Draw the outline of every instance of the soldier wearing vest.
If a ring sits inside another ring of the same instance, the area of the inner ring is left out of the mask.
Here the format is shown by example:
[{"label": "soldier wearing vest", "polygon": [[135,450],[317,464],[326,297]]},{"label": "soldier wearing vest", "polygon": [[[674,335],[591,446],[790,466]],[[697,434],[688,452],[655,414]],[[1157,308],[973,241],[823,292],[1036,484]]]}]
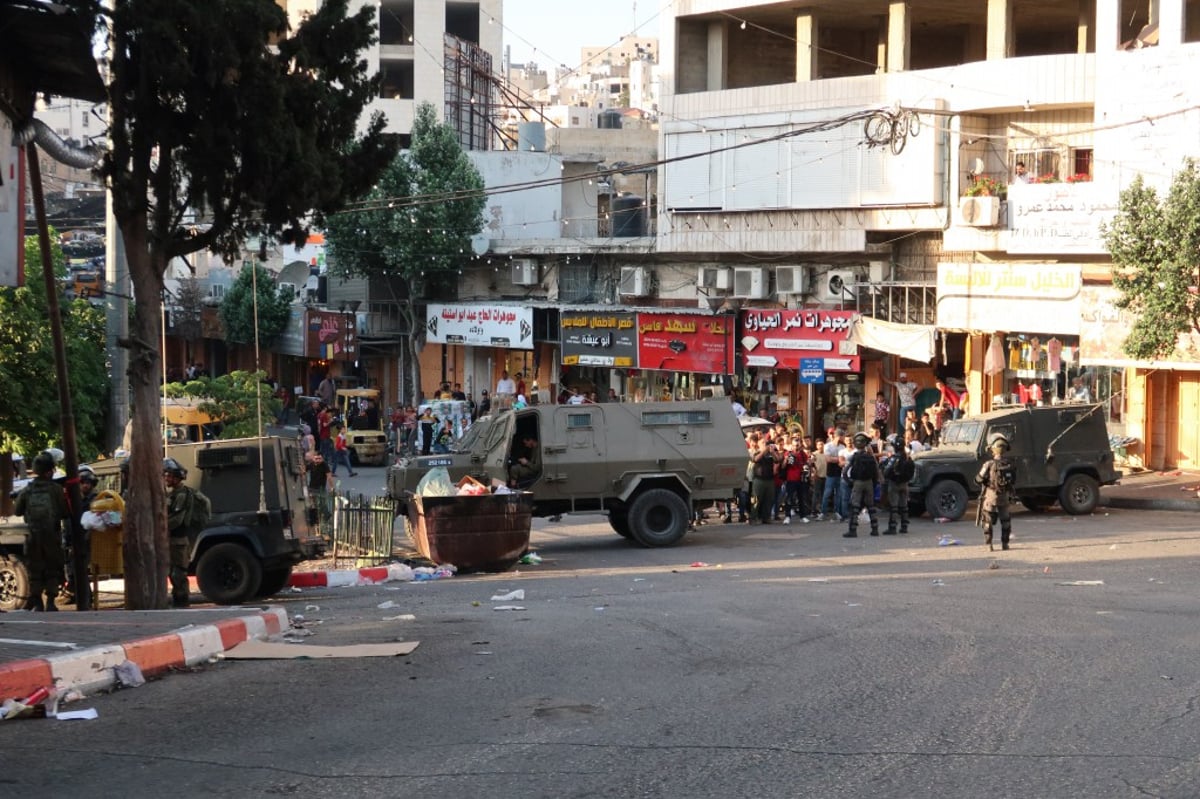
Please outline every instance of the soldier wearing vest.
[{"label": "soldier wearing vest", "polygon": [[67,502],[62,487],[53,481],[54,457],[44,452],[33,459],[34,479],[18,495],[14,512],[23,517],[29,529],[27,556],[29,575],[29,590],[24,609],[36,611],[57,611],[55,601],[63,581],[65,562],[61,536],[61,523],[68,518]]},{"label": "soldier wearing vest", "polygon": [[848,530],[842,537],[857,537],[857,526],[859,513],[865,507],[868,513],[871,536],[879,536],[877,513],[874,501],[875,488],[881,478],[878,461],[868,447],[870,443],[870,437],[864,433],[860,432],[853,437],[854,451],[848,458],[844,472],[850,484],[850,501]]},{"label": "soldier wearing vest", "polygon": [[170,578],[172,597],[172,606],[178,608],[187,607],[189,602],[189,589],[187,573],[190,557],[190,533],[195,532],[191,528],[192,506],[195,501],[194,491],[182,483],[188,473],[174,458],[165,458],[164,463],[164,478],[167,490],[167,520],[170,556]]},{"label": "soldier wearing vest", "polygon": [[985,537],[985,543],[991,552],[995,550],[992,544],[994,524],[999,520],[1001,527],[1001,542],[1003,551],[1009,549],[1011,533],[1011,519],[1009,509],[1010,494],[1015,480],[1015,469],[1012,461],[1005,456],[1009,448],[1009,440],[1001,433],[997,432],[990,437],[989,447],[993,455],[992,459],[984,463],[975,480],[984,488],[980,500],[980,514]]},{"label": "soldier wearing vest", "polygon": [[886,462],[883,469],[889,513],[888,525],[884,535],[897,534],[897,524],[899,534],[907,534],[909,522],[909,482],[915,474],[915,465],[906,448],[904,442],[898,434],[893,434],[886,439],[893,449],[893,453]]}]

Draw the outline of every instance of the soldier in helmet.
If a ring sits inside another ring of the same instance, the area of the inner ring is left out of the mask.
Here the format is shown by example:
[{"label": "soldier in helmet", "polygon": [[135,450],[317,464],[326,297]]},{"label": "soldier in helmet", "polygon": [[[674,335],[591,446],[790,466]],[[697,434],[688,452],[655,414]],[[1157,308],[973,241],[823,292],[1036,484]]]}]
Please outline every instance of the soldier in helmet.
[{"label": "soldier in helmet", "polygon": [[893,451],[883,465],[883,469],[889,513],[888,526],[883,534],[892,535],[897,533],[897,524],[899,534],[907,534],[909,522],[909,482],[915,474],[915,465],[909,454],[904,442],[899,434],[891,434],[887,440]]},{"label": "soldier in helmet", "polygon": [[163,465],[165,482],[167,490],[167,521],[169,540],[170,566],[170,578],[173,607],[179,608],[188,607],[190,593],[187,576],[190,542],[190,521],[193,513],[192,504],[196,501],[193,490],[183,482],[187,475],[186,469],[173,458],[166,458]]},{"label": "soldier in helmet", "polygon": [[29,587],[25,610],[56,611],[55,601],[63,581],[65,562],[61,536],[61,524],[69,515],[63,488],[52,480],[56,462],[52,454],[45,451],[34,458],[32,466],[35,476],[16,498],[15,513],[23,517],[29,529],[27,552]]},{"label": "soldier in helmet", "polygon": [[871,536],[879,536],[878,522],[874,499],[875,489],[882,477],[877,459],[869,449],[870,437],[864,433],[858,432],[853,439],[854,450],[847,460],[844,474],[850,483],[849,507],[849,527],[843,537],[857,537],[857,526],[859,513],[865,507],[868,513]]},{"label": "soldier in helmet", "polygon": [[998,518],[1001,526],[1001,543],[1003,551],[1009,549],[1011,533],[1011,519],[1009,509],[1010,494],[1015,480],[1015,469],[1013,463],[1007,456],[1010,446],[1008,438],[1002,433],[996,432],[989,438],[989,446],[993,457],[983,465],[976,479],[983,489],[980,499],[978,521],[982,523],[985,536],[985,544],[993,551],[993,528]]}]

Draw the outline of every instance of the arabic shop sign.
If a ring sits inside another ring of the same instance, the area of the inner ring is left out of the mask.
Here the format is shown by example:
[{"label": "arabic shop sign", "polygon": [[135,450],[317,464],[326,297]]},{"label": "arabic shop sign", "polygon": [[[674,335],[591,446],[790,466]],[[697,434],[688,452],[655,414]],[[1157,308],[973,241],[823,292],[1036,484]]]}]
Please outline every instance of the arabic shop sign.
[{"label": "arabic shop sign", "polygon": [[622,368],[631,368],[637,365],[636,317],[633,313],[587,312],[563,311],[560,316],[562,361],[566,365],[599,366]]},{"label": "arabic shop sign", "polygon": [[664,314],[638,313],[637,317],[638,357],[640,367],[644,369],[715,374],[729,374],[733,368],[733,352],[732,348],[734,317],[699,314]]},{"label": "arabic shop sign", "polygon": [[327,311],[309,310],[306,324],[305,353],[306,357],[325,360],[356,360],[358,356],[357,335],[354,314]]},{"label": "arabic shop sign", "polygon": [[427,343],[455,344],[483,347],[500,347],[514,349],[533,349],[533,308],[517,306],[428,304],[426,318]]},{"label": "arabic shop sign", "polygon": [[857,345],[847,339],[854,311],[801,309],[748,309],[743,312],[743,336],[740,342],[747,366],[780,368],[798,370],[803,359],[821,359],[824,371],[857,372],[861,368]]},{"label": "arabic shop sign", "polygon": [[1082,271],[1080,265],[1020,263],[939,263],[937,269],[937,327],[949,330],[971,330],[983,332],[1013,331],[1067,335],[1079,335],[1081,312]]},{"label": "arabic shop sign", "polygon": [[1107,254],[1101,230],[1102,225],[1111,223],[1118,210],[1118,189],[1102,184],[1085,182],[1070,184],[1013,184],[1008,187],[1008,203],[1010,222],[1007,251],[1011,253],[1064,254]]}]

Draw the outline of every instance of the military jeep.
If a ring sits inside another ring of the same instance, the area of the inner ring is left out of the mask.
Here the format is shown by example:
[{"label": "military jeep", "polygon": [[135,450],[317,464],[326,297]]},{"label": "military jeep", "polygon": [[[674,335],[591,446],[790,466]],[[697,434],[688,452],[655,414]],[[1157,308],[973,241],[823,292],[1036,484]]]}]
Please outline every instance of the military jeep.
[{"label": "military jeep", "polygon": [[745,479],[746,448],[740,427],[727,401],[717,400],[536,406],[502,411],[477,422],[450,453],[405,460],[388,470],[388,488],[390,496],[402,504],[430,468],[444,466],[455,482],[468,474],[486,484],[509,483],[509,466],[522,453],[521,442],[530,436],[538,441],[540,471],[516,484],[518,489],[533,492],[533,514],[542,517],[574,513],[606,513],[614,532],[647,548],[675,544],[689,530],[696,505],[729,498]]},{"label": "military jeep", "polygon": [[1013,494],[1029,511],[1041,511],[1057,502],[1069,515],[1089,514],[1099,504],[1100,486],[1115,484],[1123,474],[1114,468],[1114,457],[1108,439],[1102,405],[1069,404],[1040,407],[1025,406],[1000,409],[980,415],[945,423],[937,448],[914,455],[916,470],[910,484],[910,511],[914,516],[926,511],[933,517],[957,520],[965,514],[968,502],[981,492],[975,478],[985,461],[991,457],[986,443],[994,433],[1003,433],[1010,442],[1009,458],[1014,462],[1016,476]]}]

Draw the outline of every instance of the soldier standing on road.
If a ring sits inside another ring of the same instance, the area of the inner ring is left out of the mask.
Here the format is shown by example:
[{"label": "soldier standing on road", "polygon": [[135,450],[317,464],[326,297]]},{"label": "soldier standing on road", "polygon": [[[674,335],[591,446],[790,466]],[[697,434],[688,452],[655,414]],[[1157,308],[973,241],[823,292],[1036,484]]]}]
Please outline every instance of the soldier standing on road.
[{"label": "soldier standing on road", "polygon": [[887,438],[894,451],[885,464],[883,470],[886,488],[886,495],[889,508],[889,520],[884,535],[895,535],[899,524],[899,534],[907,534],[909,522],[909,482],[915,474],[915,465],[909,454],[904,442],[896,433]]},{"label": "soldier standing on road", "polygon": [[63,488],[52,480],[55,466],[53,456],[44,452],[35,457],[32,465],[35,477],[21,492],[16,499],[15,514],[23,517],[29,529],[27,552],[29,579],[29,590],[24,608],[33,611],[57,611],[55,600],[62,584],[65,564],[61,536],[61,524],[69,516]]},{"label": "soldier standing on road", "polygon": [[864,433],[856,433],[853,439],[854,450],[848,457],[845,468],[850,484],[849,527],[843,537],[857,537],[857,526],[859,514],[863,508],[867,509],[870,526],[870,535],[875,536],[879,535],[877,514],[874,501],[875,489],[882,477],[877,459],[868,448],[870,437]]},{"label": "soldier standing on road", "polygon": [[991,552],[995,550],[992,544],[994,526],[998,518],[1001,526],[1001,542],[1003,551],[1009,549],[1011,533],[1011,518],[1009,510],[1010,494],[1015,481],[1015,469],[1011,460],[1006,457],[1010,441],[1001,433],[995,433],[990,438],[989,447],[994,457],[985,463],[976,478],[977,482],[984,488],[980,500],[977,524],[981,522],[985,536],[985,543]]},{"label": "soldier standing on road", "polygon": [[767,438],[763,437],[758,443],[756,451],[751,455],[751,469],[753,477],[751,485],[752,509],[751,522],[756,516],[760,523],[769,524],[772,520],[772,508],[776,496],[775,473],[775,459],[771,450],[772,446]]},{"label": "soldier standing on road", "polygon": [[193,489],[183,484],[187,471],[173,458],[165,458],[164,463],[164,479],[167,490],[167,521],[169,540],[170,568],[169,574],[173,607],[182,608],[188,606],[190,592],[187,575],[189,556],[192,510],[195,499]]}]

